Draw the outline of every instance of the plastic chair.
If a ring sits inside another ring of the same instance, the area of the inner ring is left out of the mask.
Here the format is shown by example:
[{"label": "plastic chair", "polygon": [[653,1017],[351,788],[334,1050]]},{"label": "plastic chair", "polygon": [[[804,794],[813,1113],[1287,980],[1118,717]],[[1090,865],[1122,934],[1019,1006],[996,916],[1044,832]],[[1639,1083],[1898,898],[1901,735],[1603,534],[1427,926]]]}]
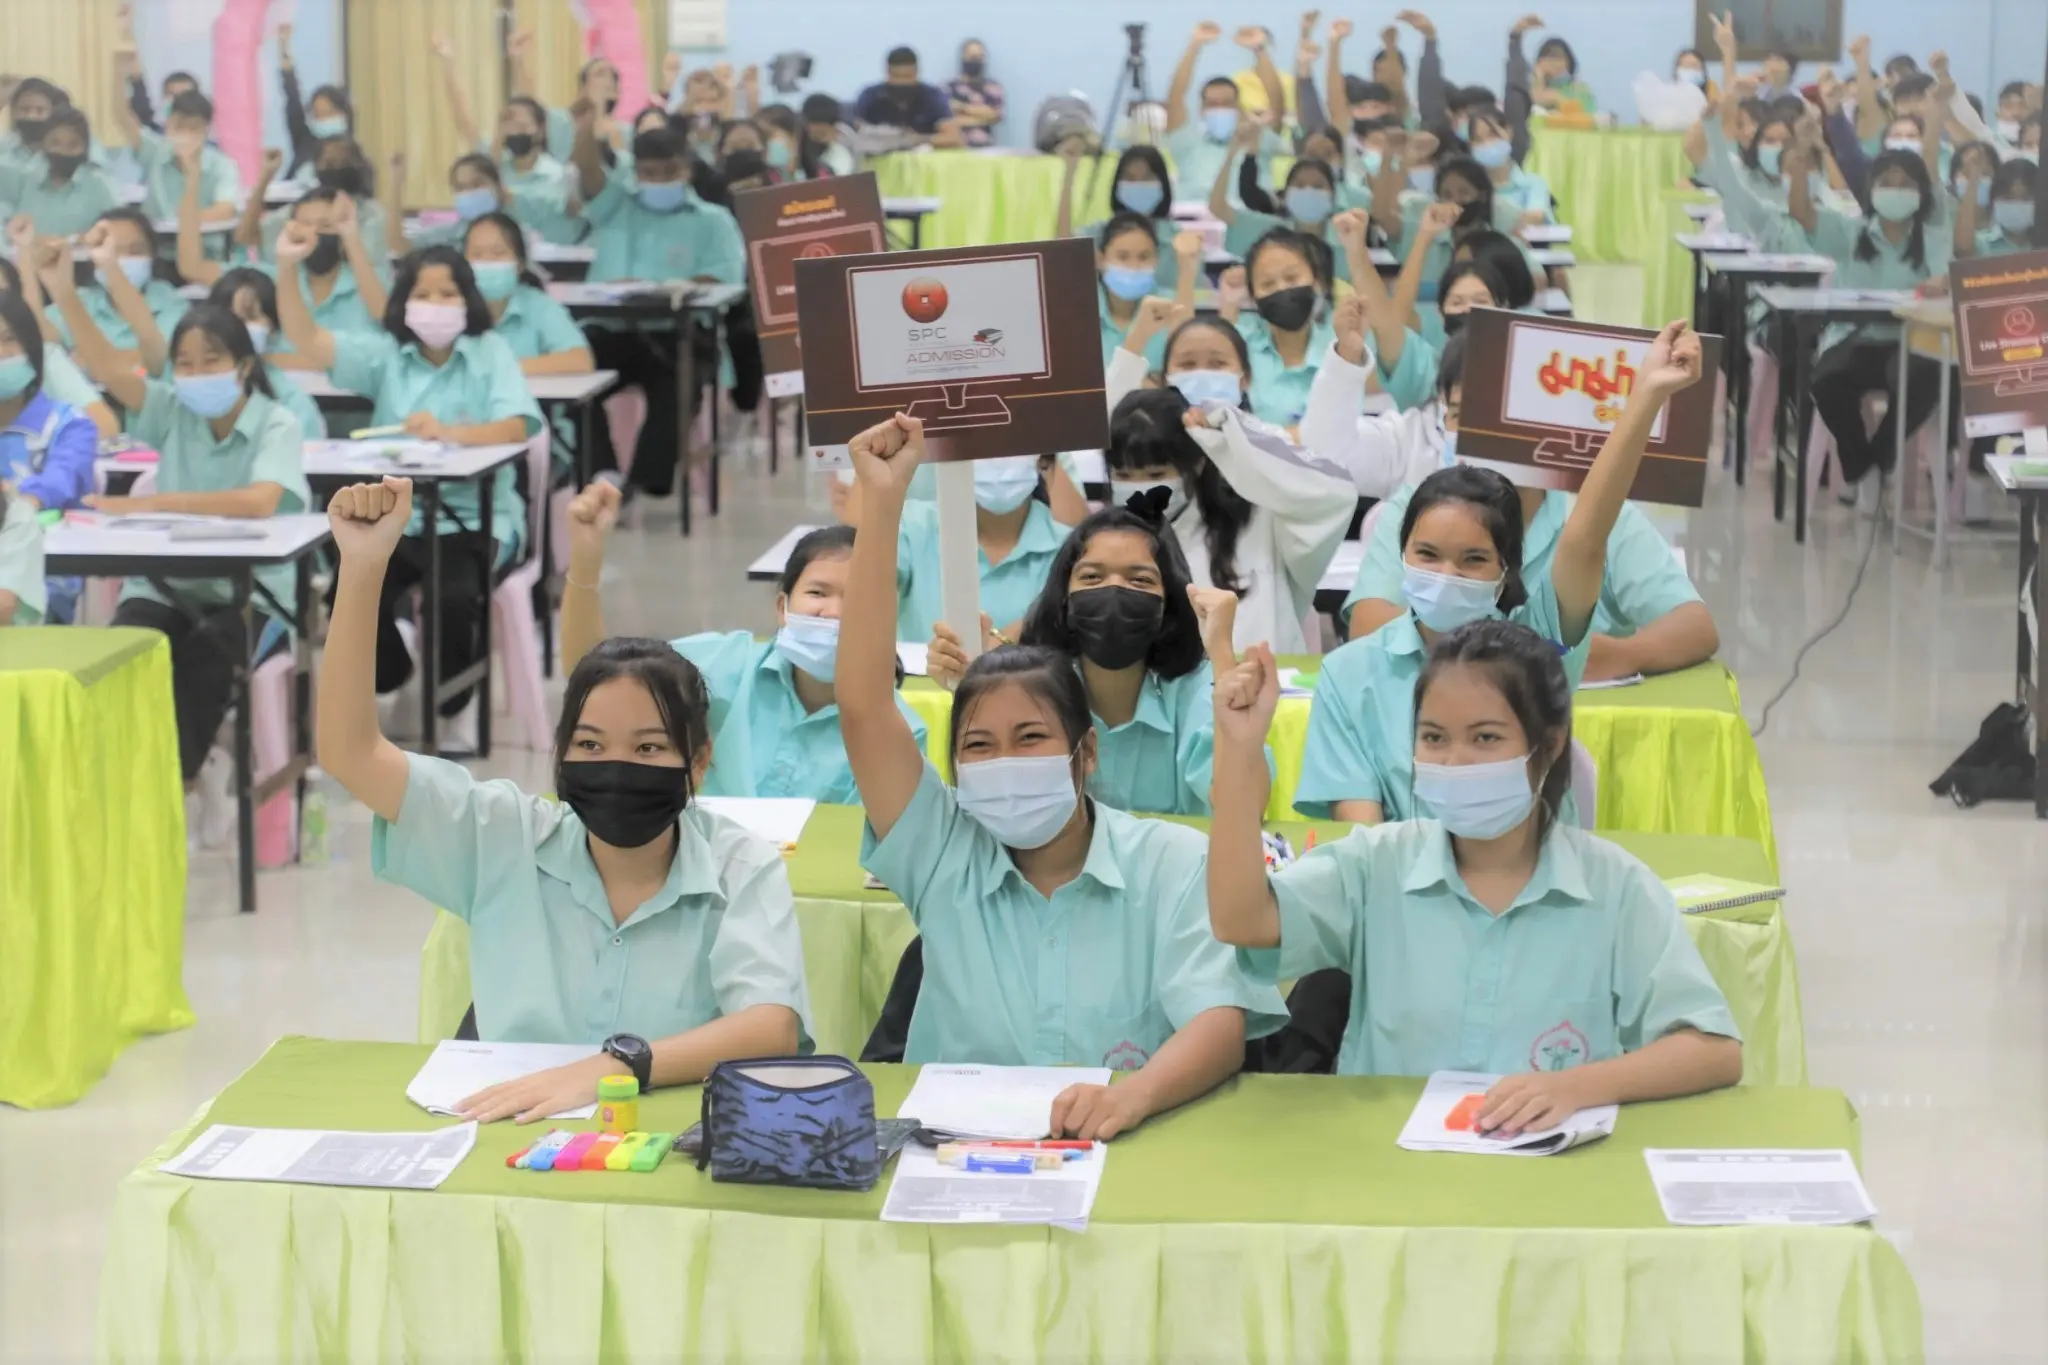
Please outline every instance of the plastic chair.
[{"label": "plastic chair", "polygon": [[[285,649],[260,663],[251,679],[253,780],[258,785],[285,767],[291,757],[291,710],[294,655]],[[258,867],[273,868],[288,864],[297,857],[298,805],[294,788],[278,791],[255,811],[255,841]]]},{"label": "plastic chair", "polygon": [[1571,742],[1571,790],[1578,815],[1578,823],[1581,828],[1590,830],[1596,827],[1598,807],[1598,773],[1597,766],[1590,752],[1575,736]]},{"label": "plastic chair", "polygon": [[[527,748],[544,752],[551,742],[535,612],[535,588],[540,579],[541,557],[537,547],[543,524],[541,495],[527,498],[528,521],[525,559],[506,573],[492,591],[493,639],[509,713],[524,732]],[[544,431],[528,443],[528,489],[547,490],[552,458],[549,432]]]},{"label": "plastic chair", "polygon": [[604,400],[602,407],[611,433],[613,448],[619,472],[622,478],[630,472],[638,437],[646,419],[647,405],[645,393],[637,387],[619,390]]}]

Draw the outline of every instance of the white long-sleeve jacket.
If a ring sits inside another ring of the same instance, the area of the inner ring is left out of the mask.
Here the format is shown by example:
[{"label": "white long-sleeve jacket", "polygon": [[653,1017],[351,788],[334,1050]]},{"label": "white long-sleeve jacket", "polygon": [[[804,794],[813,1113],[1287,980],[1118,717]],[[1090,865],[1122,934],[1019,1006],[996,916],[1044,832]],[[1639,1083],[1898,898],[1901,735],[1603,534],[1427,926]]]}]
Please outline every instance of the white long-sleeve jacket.
[{"label": "white long-sleeve jacket", "polygon": [[1360,496],[1385,499],[1409,484],[1417,483],[1442,466],[1443,437],[1436,406],[1370,415],[1360,413],[1368,369],[1342,359],[1333,343],[1317,369],[1300,429],[1301,444],[1318,457],[1345,470]]}]

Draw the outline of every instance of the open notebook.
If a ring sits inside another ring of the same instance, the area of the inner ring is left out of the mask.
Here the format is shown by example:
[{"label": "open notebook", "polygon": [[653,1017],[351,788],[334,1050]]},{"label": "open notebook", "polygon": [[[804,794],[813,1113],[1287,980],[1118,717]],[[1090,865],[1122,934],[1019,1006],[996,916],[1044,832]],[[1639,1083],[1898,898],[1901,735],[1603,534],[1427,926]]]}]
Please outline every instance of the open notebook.
[{"label": "open notebook", "polygon": [[1681,910],[1687,914],[1726,909],[1784,898],[1784,888],[1748,882],[1703,873],[1667,878],[1665,884]]}]

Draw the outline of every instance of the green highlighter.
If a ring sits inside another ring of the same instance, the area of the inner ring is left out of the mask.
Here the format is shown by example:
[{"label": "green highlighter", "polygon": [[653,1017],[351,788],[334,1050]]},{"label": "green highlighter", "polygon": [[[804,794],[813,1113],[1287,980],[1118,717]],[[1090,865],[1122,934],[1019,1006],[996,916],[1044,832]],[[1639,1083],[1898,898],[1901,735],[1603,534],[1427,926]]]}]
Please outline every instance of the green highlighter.
[{"label": "green highlighter", "polygon": [[651,1172],[659,1166],[669,1151],[675,1134],[667,1132],[653,1132],[641,1143],[631,1158],[630,1169],[635,1172]]},{"label": "green highlighter", "polygon": [[606,1157],[605,1166],[608,1171],[625,1171],[630,1169],[631,1159],[641,1145],[645,1143],[649,1136],[646,1132],[635,1131],[623,1135],[619,1143]]}]

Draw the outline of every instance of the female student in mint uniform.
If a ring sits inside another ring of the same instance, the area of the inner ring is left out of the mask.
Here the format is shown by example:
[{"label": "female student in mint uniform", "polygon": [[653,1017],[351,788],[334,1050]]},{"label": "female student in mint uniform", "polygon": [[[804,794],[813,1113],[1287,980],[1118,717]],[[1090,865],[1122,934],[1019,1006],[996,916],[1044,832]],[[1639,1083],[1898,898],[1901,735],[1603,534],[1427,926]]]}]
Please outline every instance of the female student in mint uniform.
[{"label": "female student in mint uniform", "polygon": [[[449,248],[428,248],[408,256],[399,267],[380,332],[330,332],[313,320],[299,277],[300,267],[316,247],[316,233],[296,223],[278,240],[278,308],[292,346],[339,387],[374,399],[373,426],[400,425],[414,438],[470,447],[525,442],[541,430],[540,413],[509,345],[491,330],[492,318],[466,259]],[[526,511],[509,464],[491,477],[492,544],[485,544],[479,519],[480,501],[476,483],[448,484],[441,491],[440,559],[443,592],[436,606],[440,643],[440,676],[447,679],[470,667],[479,658],[482,621],[490,606],[494,569],[510,562],[525,536]],[[413,675],[412,651],[394,616],[398,596],[426,579],[426,548],[415,524],[399,547],[395,572],[388,577],[379,638],[378,691],[391,694]],[[444,717],[464,716],[450,737],[450,746],[462,746],[473,718],[471,689],[441,704]]]},{"label": "female student in mint uniform", "polygon": [[850,446],[868,522],[853,550],[837,679],[842,731],[869,824],[862,864],[902,898],[921,933],[923,976],[908,1032],[905,1061],[1104,1066],[1135,1073],[1113,1088],[1078,1083],[1057,1096],[1049,1116],[1052,1133],[1107,1140],[1214,1088],[1242,1068],[1245,1041],[1278,1028],[1283,1010],[1276,990],[1251,987],[1201,921],[1200,838],[1165,822],[1139,820],[1082,796],[1098,750],[1080,675],[1066,654],[1035,646],[1001,646],[974,661],[953,700],[951,747],[958,788],[944,784],[902,718],[895,698],[895,534],[911,475],[924,454],[922,425],[901,415],[856,437]]},{"label": "female student in mint uniform", "polygon": [[[93,489],[99,434],[92,420],[46,391],[46,360],[59,349],[44,343],[36,313],[18,291],[0,291],[0,483],[12,487],[13,501],[30,521],[44,508],[60,509],[78,506]],[[35,606],[40,615],[43,604],[39,583]]]},{"label": "female student in mint uniform", "polygon": [[[141,359],[134,331],[109,296],[106,281],[117,272],[142,298],[163,332],[171,330],[189,305],[170,284],[154,277],[157,237],[149,220],[137,210],[125,208],[107,211],[79,243],[93,252],[95,262],[105,261],[95,269],[98,282],[77,291],[83,307],[103,337],[132,363]],[[44,313],[44,336],[77,350],[70,325],[53,303]]]},{"label": "female student in mint uniform", "polygon": [[39,624],[46,606],[45,561],[40,513],[35,503],[14,492],[5,478],[0,478],[0,626]]},{"label": "female student in mint uniform", "polygon": [[[159,452],[156,492],[142,497],[89,496],[87,503],[107,513],[172,512],[253,519],[305,510],[311,498],[303,471],[303,433],[296,418],[276,402],[244,324],[230,312],[202,303],[182,317],[169,343],[171,379],[144,378],[100,330],[73,283],[69,248],[59,241],[39,247],[37,271],[75,338],[84,367],[129,414],[129,432]],[[229,704],[235,668],[250,662],[270,623],[263,606],[254,607],[255,633],[248,636],[227,580],[174,579],[179,596],[200,610],[197,619],[139,578],[126,585],[113,624],[153,628],[170,638],[174,706],[183,775],[188,791],[194,786]],[[256,570],[256,576],[280,604],[293,601],[295,572],[289,565]]]},{"label": "female student in mint uniform", "polygon": [[[813,530],[798,541],[778,580],[775,637],[763,643],[747,631],[706,632],[671,641],[671,646],[700,671],[708,696],[712,762],[699,787],[707,795],[804,798],[835,804],[858,804],[859,797],[845,754],[834,684],[847,571],[855,533],[849,526]],[[616,485],[600,479],[583,488],[569,507],[570,559],[562,611],[562,658],[568,669],[605,638],[606,629],[599,589],[606,540],[614,527],[622,497]],[[899,699],[899,705],[920,746],[926,743],[926,725]]]},{"label": "female student in mint uniform", "polygon": [[1270,639],[1286,652],[1308,651],[1303,624],[1322,576],[1352,520],[1357,502],[1347,473],[1244,411],[1254,367],[1242,333],[1217,319],[1194,318],[1173,329],[1166,349],[1164,390],[1140,391],[1145,377],[1142,350],[1154,331],[1178,315],[1172,306],[1150,302],[1111,364],[1105,384],[1111,408],[1111,444],[1107,454],[1115,502],[1161,484],[1171,493],[1167,517],[1187,558],[1193,583],[1239,594],[1234,636],[1240,645]]},{"label": "female student in mint uniform", "polygon": [[12,214],[26,217],[41,235],[72,235],[81,233],[120,201],[111,180],[99,165],[93,164],[95,148],[86,114],[67,103],[54,110],[41,136],[40,151],[17,164],[0,163],[0,204],[12,205]]},{"label": "female student in mint uniform", "polygon": [[[120,434],[120,420],[106,401],[103,392],[85,376],[65,347],[44,338],[40,388],[51,400],[71,407],[88,418],[102,437]],[[23,273],[12,260],[0,256],[0,290],[20,295],[40,331],[44,303],[40,283],[33,268]],[[19,258],[33,262],[36,238],[31,225],[21,222],[9,233]]]},{"label": "female student in mint uniform", "polygon": [[354,108],[346,89],[328,83],[315,87],[309,99],[303,98],[290,48],[291,25],[287,24],[278,27],[277,62],[284,99],[284,115],[292,151],[288,174],[295,183],[314,184],[314,168],[320,146],[326,141],[352,136],[354,129]]},{"label": "female student in mint uniform", "polygon": [[[577,326],[567,308],[551,296],[528,262],[526,234],[510,214],[493,210],[469,222],[459,245],[469,263],[493,320],[493,330],[510,345],[525,375],[588,374],[596,368],[588,338]],[[565,410],[553,413],[552,455],[558,472],[574,464],[576,435],[573,422]]]},{"label": "female student in mint uniform", "polygon": [[[1088,782],[1089,795],[1119,810],[1200,815],[1209,813],[1210,662],[1204,657],[1203,620],[1213,621],[1217,637],[1226,639],[1235,619],[1236,597],[1219,589],[1191,586],[1184,555],[1165,518],[1173,495],[1164,487],[1131,496],[1127,506],[1104,508],[1079,524],[1056,556],[1045,588],[1026,616],[1019,643],[1065,652],[1076,660],[1086,692],[1097,746],[1096,767]],[[969,665],[952,632],[940,622],[929,652],[929,676],[948,688],[956,687]]]},{"label": "female student in mint uniform", "polygon": [[1574,687],[1584,672],[1606,569],[1608,540],[1623,509],[1652,424],[1669,398],[1699,378],[1700,349],[1697,337],[1678,322],[1665,327],[1644,362],[1633,401],[1607,437],[1572,506],[1544,569],[1525,568],[1521,501],[1515,488],[1496,472],[1463,465],[1442,469],[1422,481],[1398,515],[1404,613],[1361,640],[1355,639],[1326,657],[1311,716],[1295,806],[1307,814],[1365,823],[1409,819],[1421,814],[1412,757],[1414,685],[1425,653],[1437,637],[1468,622],[1504,616],[1530,626],[1562,652]]},{"label": "female student in mint uniform", "polygon": [[[1246,258],[1249,275],[1249,255],[1254,244],[1276,229],[1287,229],[1324,242],[1333,252],[1335,278],[1350,280],[1351,266],[1331,226],[1337,208],[1338,176],[1329,163],[1301,156],[1291,164],[1282,187],[1281,204],[1283,215],[1232,206],[1231,170],[1228,162],[1212,186],[1209,202],[1210,214],[1226,225],[1225,250]],[[1257,124],[1246,124],[1249,138],[1254,141],[1263,133]],[[1239,150],[1249,154],[1253,142],[1240,133]]]},{"label": "female student in mint uniform", "polygon": [[[311,190],[290,207],[288,222],[313,234],[316,246],[299,268],[315,324],[330,332],[372,332],[381,328],[381,320],[389,302],[381,253],[373,255],[363,218],[353,197],[321,186]],[[230,268],[205,258],[201,245],[195,201],[189,200],[181,213],[178,246],[179,272],[187,281],[217,287]],[[266,360],[287,371],[318,368],[296,352],[280,326],[267,337]],[[273,299],[277,267],[272,263],[250,267],[271,277]]]},{"label": "female student in mint uniform", "polygon": [[1337,1062],[1337,1073],[1424,1076],[1443,1069],[1502,1074],[1477,1116],[1479,1129],[1507,1136],[1541,1130],[1586,1107],[1691,1095],[1740,1081],[1742,1044],[1724,996],[1703,963],[1665,886],[1633,855],[1558,818],[1570,776],[1571,684],[1552,642],[1516,623],[1481,620],[1439,638],[1420,667],[1408,745],[1419,793],[1435,817],[1355,831],[1269,876],[1258,832],[1269,785],[1260,747],[1278,702],[1278,671],[1265,648],[1217,682],[1216,711],[1218,793],[1206,869],[1212,929],[1261,980],[1292,979],[1333,967],[1351,974],[1350,1012]]},{"label": "female student in mint uniform", "polygon": [[[1178,286],[1178,266],[1174,243],[1181,230],[1171,215],[1173,203],[1173,180],[1162,153],[1153,145],[1130,146],[1120,154],[1112,174],[1109,201],[1111,218],[1133,214],[1148,221],[1155,239],[1157,288],[1170,291]],[[1085,235],[1099,239],[1109,219],[1093,221],[1076,229],[1072,222],[1072,204],[1076,178],[1082,158],[1077,154],[1067,157],[1056,214],[1057,236]]]},{"label": "female student in mint uniform", "polygon": [[[1405,260],[1390,297],[1380,280],[1362,282],[1359,292],[1366,300],[1381,385],[1399,411],[1424,407],[1436,389],[1441,352],[1446,341],[1461,331],[1472,307],[1505,307],[1509,288],[1492,267],[1475,262],[1448,265],[1433,284],[1436,306],[1420,303],[1428,261],[1435,255],[1433,244],[1453,229],[1461,211],[1448,203],[1431,204],[1416,222],[1415,249]],[[1407,322],[1417,317],[1421,330]]]},{"label": "female student in mint uniform", "polygon": [[1327,314],[1333,285],[1331,256],[1320,240],[1285,228],[1276,228],[1256,241],[1245,256],[1243,273],[1254,311],[1230,319],[1243,336],[1251,361],[1250,407],[1255,417],[1278,426],[1293,426],[1302,419],[1316,367],[1332,340]]},{"label": "female student in mint uniform", "polygon": [[478,1035],[485,1040],[587,1044],[591,1057],[484,1090],[462,1102],[466,1119],[529,1121],[595,1100],[599,1079],[631,1069],[645,1089],[696,1082],[720,1061],[808,1051],[808,1015],[802,949],[781,851],[692,800],[710,757],[703,681],[692,666],[659,640],[613,639],[584,656],[569,678],[554,744],[553,800],[529,795],[507,780],[480,781],[457,763],[403,752],[379,731],[375,694],[387,573],[412,517],[409,479],[342,488],[328,507],[340,563],[322,672],[318,743],[322,767],[373,812],[372,870],[467,921]]},{"label": "female student in mint uniform", "polygon": [[1504,233],[1513,233],[1523,226],[1556,222],[1549,186],[1543,179],[1515,162],[1512,149],[1513,130],[1507,117],[1496,109],[1483,107],[1472,113],[1469,139],[1471,159],[1486,171],[1492,186],[1492,227]]},{"label": "female student in mint uniform", "polygon": [[2029,161],[2015,159],[2002,162],[1989,177],[1982,207],[1973,191],[1960,197],[1957,213],[1956,256],[1994,256],[2039,249],[2048,243],[2048,233],[2036,232],[2036,199],[2039,169]]},{"label": "female student in mint uniform", "polygon": [[[1099,279],[1099,308],[1104,362],[1106,366],[1135,321],[1142,302],[1157,292],[1159,248],[1150,221],[1134,213],[1118,212],[1104,224],[1097,235],[1097,264]],[[1201,270],[1200,238],[1187,232],[1185,243],[1177,238],[1172,255],[1179,265],[1175,293],[1182,303],[1192,306],[1195,287]],[[1156,335],[1145,353],[1148,366],[1155,370],[1163,363],[1164,335]]]},{"label": "female student in mint uniform", "polygon": [[322,439],[328,435],[324,415],[290,371],[281,368],[271,356],[272,342],[282,345],[282,330],[277,308],[277,288],[273,277],[256,268],[245,266],[226,271],[214,283],[206,302],[229,311],[243,321],[276,399],[298,418],[307,441]]}]

